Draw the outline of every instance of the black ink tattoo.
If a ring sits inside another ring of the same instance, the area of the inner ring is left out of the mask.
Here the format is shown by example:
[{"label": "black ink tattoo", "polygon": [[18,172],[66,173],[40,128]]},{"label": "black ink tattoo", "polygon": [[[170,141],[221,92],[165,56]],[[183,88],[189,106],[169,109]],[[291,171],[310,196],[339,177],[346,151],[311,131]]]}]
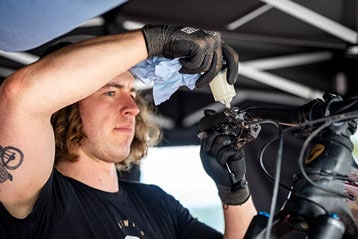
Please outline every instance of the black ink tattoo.
[{"label": "black ink tattoo", "polygon": [[18,149],[18,148],[11,146],[2,147],[0,144],[0,183],[1,183],[5,182],[8,178],[11,182],[13,179],[12,175],[7,171],[10,170],[14,170],[18,168],[22,163],[24,158],[23,152]]}]

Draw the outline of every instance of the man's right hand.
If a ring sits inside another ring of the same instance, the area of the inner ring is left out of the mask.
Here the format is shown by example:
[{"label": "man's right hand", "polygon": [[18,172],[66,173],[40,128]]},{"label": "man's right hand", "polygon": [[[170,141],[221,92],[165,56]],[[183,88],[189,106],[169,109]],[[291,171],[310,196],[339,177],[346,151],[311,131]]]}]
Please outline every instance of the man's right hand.
[{"label": "man's right hand", "polygon": [[221,39],[221,35],[217,32],[198,29],[190,27],[158,25],[145,25],[142,30],[146,43],[149,57],[154,56],[163,56],[169,58],[181,58],[180,62],[182,66],[180,73],[191,74],[202,73],[195,86],[199,88],[207,84],[222,70],[224,60],[227,68],[227,80],[229,84],[234,84],[237,78],[238,70],[238,64],[239,58],[237,53]]}]

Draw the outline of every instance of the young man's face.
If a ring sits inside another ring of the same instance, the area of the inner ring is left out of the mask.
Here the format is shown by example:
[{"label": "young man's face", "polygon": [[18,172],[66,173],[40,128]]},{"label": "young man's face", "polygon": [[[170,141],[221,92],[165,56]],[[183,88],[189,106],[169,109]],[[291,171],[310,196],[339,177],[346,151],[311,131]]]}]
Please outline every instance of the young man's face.
[{"label": "young man's face", "polygon": [[81,147],[83,152],[92,158],[112,162],[119,162],[123,160],[129,155],[131,143],[134,137],[135,127],[135,116],[139,113],[139,109],[134,100],[136,95],[134,89],[134,78],[128,71],[113,79],[103,87],[93,94],[79,102],[79,108],[84,132],[87,137],[81,141]]}]

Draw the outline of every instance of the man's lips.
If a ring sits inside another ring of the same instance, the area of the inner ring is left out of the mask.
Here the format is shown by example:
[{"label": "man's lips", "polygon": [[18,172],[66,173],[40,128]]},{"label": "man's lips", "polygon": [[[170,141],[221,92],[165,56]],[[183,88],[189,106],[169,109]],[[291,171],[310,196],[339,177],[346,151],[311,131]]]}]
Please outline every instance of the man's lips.
[{"label": "man's lips", "polygon": [[124,125],[122,126],[117,126],[113,129],[116,131],[127,133],[133,133],[134,131],[134,126],[132,125]]}]

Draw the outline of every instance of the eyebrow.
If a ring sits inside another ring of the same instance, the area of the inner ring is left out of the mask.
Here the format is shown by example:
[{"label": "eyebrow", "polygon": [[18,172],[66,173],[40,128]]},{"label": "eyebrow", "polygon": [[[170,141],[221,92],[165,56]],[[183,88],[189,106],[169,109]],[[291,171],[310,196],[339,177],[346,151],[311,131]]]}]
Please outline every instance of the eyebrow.
[{"label": "eyebrow", "polygon": [[[105,88],[114,87],[119,89],[123,89],[124,87],[123,85],[116,83],[109,83],[105,85],[101,88],[103,89]],[[133,86],[131,89],[130,87],[130,91],[133,91],[134,93],[135,89]]]}]

